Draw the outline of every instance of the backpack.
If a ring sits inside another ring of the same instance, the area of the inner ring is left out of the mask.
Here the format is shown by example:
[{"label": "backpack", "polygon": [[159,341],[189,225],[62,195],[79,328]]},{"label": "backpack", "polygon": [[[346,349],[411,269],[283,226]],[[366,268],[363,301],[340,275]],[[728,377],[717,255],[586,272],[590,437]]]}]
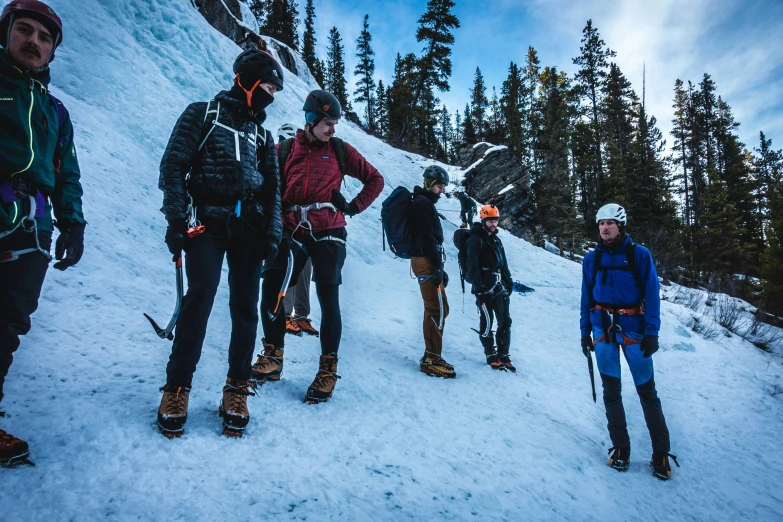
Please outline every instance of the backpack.
[{"label": "backpack", "polygon": [[[459,228],[455,232],[453,238],[454,244],[458,251],[458,263],[459,267],[463,293],[465,289],[465,283],[474,284],[467,269],[467,242],[471,234],[469,229]],[[480,238],[481,242],[483,249],[483,239]]]},{"label": "backpack", "polygon": [[404,259],[410,259],[414,252],[415,242],[408,221],[410,208],[414,195],[405,187],[399,186],[383,201],[381,210],[382,232],[384,239],[384,252],[387,238],[390,248],[395,256]]},{"label": "backpack", "polygon": [[[69,137],[64,128],[68,113],[62,102],[50,93],[47,92],[48,95],[55,107],[56,114],[58,125],[58,138],[55,156],[57,156],[60,148],[62,148]],[[61,169],[61,162],[62,161],[53,156],[53,164],[55,172],[59,173]]]},{"label": "backpack", "polygon": [[589,295],[592,309],[595,305],[593,294],[593,289],[597,281],[598,271],[615,270],[626,270],[631,272],[639,287],[643,295],[644,291],[644,286],[640,275],[637,270],[634,256],[636,244],[630,241],[625,247],[625,254],[628,265],[620,266],[601,266],[602,251],[596,248],[595,251],[595,257],[593,269],[593,281],[592,285],[589,289]]}]

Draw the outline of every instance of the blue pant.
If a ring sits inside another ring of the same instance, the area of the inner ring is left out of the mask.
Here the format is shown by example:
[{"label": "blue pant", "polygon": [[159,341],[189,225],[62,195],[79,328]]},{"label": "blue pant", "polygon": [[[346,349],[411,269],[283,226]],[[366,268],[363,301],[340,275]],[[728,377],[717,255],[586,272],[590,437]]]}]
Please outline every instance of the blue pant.
[{"label": "blue pant", "polygon": [[[621,391],[620,350],[622,349],[634,381],[651,439],[653,454],[662,454],[670,452],[670,439],[660,400],[655,387],[652,357],[645,358],[639,344],[627,344],[622,348],[622,343],[632,340],[637,341],[641,340],[642,334],[626,332],[627,340],[622,333],[616,332],[616,343],[602,341],[595,343],[595,354],[603,386],[603,396],[610,437],[614,446],[618,447],[623,446],[630,447],[630,443]],[[593,339],[600,339],[604,333],[602,329],[593,328]]]}]

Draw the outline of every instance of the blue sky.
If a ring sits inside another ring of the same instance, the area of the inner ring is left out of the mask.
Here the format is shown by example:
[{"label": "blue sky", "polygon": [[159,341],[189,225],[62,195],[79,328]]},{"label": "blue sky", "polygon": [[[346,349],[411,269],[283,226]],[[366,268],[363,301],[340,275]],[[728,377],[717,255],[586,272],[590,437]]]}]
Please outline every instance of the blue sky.
[{"label": "blue sky", "polygon": [[[491,86],[500,87],[507,74],[509,62],[523,63],[528,46],[536,47],[542,66],[552,65],[573,74],[572,58],[578,54],[582,28],[590,17],[608,46],[618,53],[615,59],[640,95],[643,68],[646,63],[648,112],[656,116],[668,142],[674,82],[678,78],[698,83],[706,71],[716,83],[718,92],[732,108],[736,119],[741,123],[739,135],[749,148],[758,147],[758,131],[763,130],[776,149],[783,146],[783,0],[526,0],[494,0],[485,2],[456,0],[455,12],[462,25],[456,30],[452,58],[451,91],[437,95],[452,113],[465,107],[476,67],[480,68],[491,93]],[[368,14],[376,60],[376,79],[391,80],[396,53],[421,53],[422,45],[415,40],[417,21],[426,8],[426,0],[402,1],[314,0],[319,55],[325,57],[328,31],[333,25],[338,28],[345,44],[349,84],[354,82],[355,46],[364,15]],[[303,18],[305,0],[297,0]]]}]

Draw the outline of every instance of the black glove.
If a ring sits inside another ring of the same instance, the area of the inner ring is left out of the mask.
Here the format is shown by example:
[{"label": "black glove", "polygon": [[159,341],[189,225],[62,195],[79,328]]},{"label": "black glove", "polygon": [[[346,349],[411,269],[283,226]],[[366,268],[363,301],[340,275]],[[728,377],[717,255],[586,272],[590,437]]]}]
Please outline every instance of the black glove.
[{"label": "black glove", "polygon": [[586,335],[581,337],[581,345],[583,353],[586,357],[590,357],[590,351],[594,351],[594,347],[592,339],[590,335]]},{"label": "black glove", "polygon": [[172,256],[172,261],[176,261],[180,257],[186,241],[187,235],[187,225],[185,221],[181,219],[167,221],[169,224],[166,233],[165,242]]},{"label": "black glove", "polygon": [[359,213],[358,205],[352,200],[349,204],[339,190],[333,190],[332,193],[331,203],[333,204],[335,208],[343,213],[348,216],[353,216]]},{"label": "black glove", "polygon": [[61,220],[59,225],[60,230],[60,234],[56,242],[55,257],[59,262],[53,264],[54,268],[62,271],[78,263],[83,254],[84,248],[84,232],[86,223],[74,223]]},{"label": "black glove", "polygon": [[643,357],[648,358],[653,354],[658,351],[659,345],[659,341],[657,336],[649,335],[644,335],[641,341],[640,345],[643,352]]},{"label": "black glove", "polygon": [[446,272],[442,269],[437,269],[431,276],[431,281],[436,285],[434,286],[439,287],[442,282],[445,288],[448,283],[448,276]]},{"label": "black glove", "polygon": [[277,242],[270,238],[265,238],[261,240],[259,247],[259,256],[261,260],[268,261],[273,259],[277,256],[279,248]]}]

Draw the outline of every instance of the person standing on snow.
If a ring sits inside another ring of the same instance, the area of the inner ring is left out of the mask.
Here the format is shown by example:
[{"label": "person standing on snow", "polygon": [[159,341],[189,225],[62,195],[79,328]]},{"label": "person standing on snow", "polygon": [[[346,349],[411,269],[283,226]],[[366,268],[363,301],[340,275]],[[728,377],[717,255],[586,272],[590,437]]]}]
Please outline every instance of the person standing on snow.
[{"label": "person standing on snow", "polygon": [[[3,397],[3,384],[22,336],[27,334],[31,327],[30,317],[36,309],[49,262],[53,228],[50,206],[53,211],[60,234],[55,246],[56,269],[63,270],[78,263],[83,253],[83,240],[86,223],[82,211],[82,187],[73,138],[73,128],[67,109],[49,93],[50,72],[49,65],[62,38],[62,21],[49,6],[37,0],[14,0],[4,7],[0,16],[0,103],[0,120],[2,127],[0,135],[0,402]],[[28,462],[29,449],[27,443],[0,429],[0,466]]]},{"label": "person standing on snow", "polygon": [[621,392],[620,352],[621,348],[634,380],[651,438],[653,452],[650,464],[656,477],[665,480],[672,476],[668,457],[677,458],[670,454],[669,433],[655,387],[652,356],[659,348],[658,336],[660,325],[660,302],[658,277],[650,251],[643,246],[634,244],[625,231],[627,220],[626,211],[621,205],[611,203],[600,208],[596,216],[600,237],[595,249],[584,257],[580,315],[581,344],[584,355],[591,358],[590,351],[594,349],[603,387],[603,397],[611,442],[609,465],[619,471],[626,471],[630,462],[630,444]]},{"label": "person standing on snow", "polygon": [[[294,139],[280,143],[280,155],[283,159],[280,166],[283,208],[284,232],[279,254],[264,265],[261,304],[264,351],[253,366],[253,377],[259,382],[280,380],[283,367],[285,328],[285,315],[280,313],[281,296],[290,280],[296,282],[308,259],[312,259],[314,280],[322,314],[321,331],[321,355],[317,374],[306,393],[305,402],[313,404],[326,401],[332,396],[337,377],[338,352],[342,330],[339,296],[339,287],[342,282],[341,272],[346,258],[346,216],[353,216],[365,210],[381,193],[384,183],[382,176],[355,148],[333,136],[341,115],[341,106],[336,97],[327,91],[315,90],[308,94],[303,107],[306,123],[304,130],[298,130]],[[362,181],[363,189],[350,203],[339,190],[345,174]]]},{"label": "person standing on snow", "polygon": [[424,374],[445,378],[454,378],[456,374],[453,366],[442,358],[443,329],[449,310],[445,289],[448,283],[448,275],[444,270],[445,256],[442,245],[444,238],[439,216],[435,206],[449,181],[448,173],[440,166],[434,165],[426,168],[423,173],[423,186],[414,186],[408,221],[414,241],[414,252],[411,258],[411,268],[417,279],[424,304],[423,332],[425,348],[425,352],[420,362],[420,369]]},{"label": "person standing on snow", "polygon": [[[482,222],[473,224],[467,243],[467,268],[472,284],[472,293],[476,296],[480,317],[480,338],[490,368],[517,372],[509,357],[511,319],[509,309],[513,283],[502,243],[497,234],[500,214],[498,208],[493,205],[485,205],[480,209],[479,216]],[[493,318],[497,318],[497,334],[492,333]],[[497,343],[497,353],[494,345],[496,337]]]},{"label": "person standing on snow", "polygon": [[274,137],[261,126],[266,117],[265,108],[273,102],[275,93],[283,88],[283,69],[269,53],[252,48],[241,53],[234,62],[234,86],[228,91],[222,91],[210,102],[196,102],[187,107],[176,123],[161,161],[159,187],[164,193],[162,211],[169,222],[165,241],[176,262],[184,249],[188,289],[182,303],[158,416],[158,424],[165,436],[178,436],[183,434],[192,379],[201,354],[207,323],[220,280],[224,257],[228,260],[232,332],[228,351],[229,367],[220,408],[225,434],[240,436],[250,420],[246,396],[254,394],[250,372],[259,316],[257,310],[262,263],[276,255],[282,232],[279,184]]},{"label": "person standing on snow", "polygon": [[[283,300],[283,305],[286,316],[286,333],[299,336],[304,333],[318,337],[319,331],[313,327],[309,318],[310,312],[310,290],[312,275],[312,261],[309,257],[292,292],[287,292]],[[290,123],[285,123],[277,130],[278,140],[277,150],[279,155],[280,144],[287,139],[292,139],[296,136],[297,126]]]},{"label": "person standing on snow", "polygon": [[457,193],[461,208],[460,215],[462,222],[461,228],[469,228],[473,223],[476,212],[476,203],[467,195],[465,191],[461,191]]}]

